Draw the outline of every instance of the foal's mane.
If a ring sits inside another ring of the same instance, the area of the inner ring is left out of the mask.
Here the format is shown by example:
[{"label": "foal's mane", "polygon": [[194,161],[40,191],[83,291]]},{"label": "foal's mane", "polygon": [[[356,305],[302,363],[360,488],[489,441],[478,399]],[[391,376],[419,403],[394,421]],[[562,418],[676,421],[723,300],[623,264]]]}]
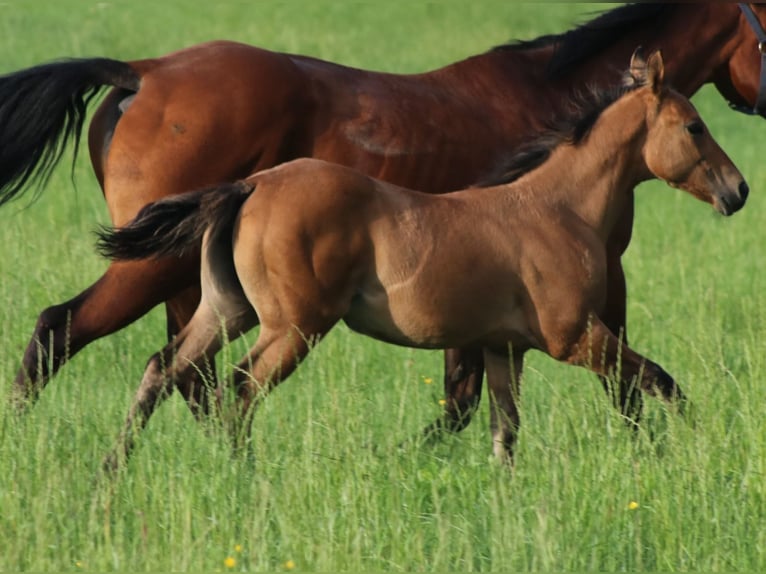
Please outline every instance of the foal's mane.
[{"label": "foal's mane", "polygon": [[513,154],[506,158],[502,158],[497,167],[485,177],[476,183],[476,187],[488,187],[512,183],[546,162],[555,148],[562,144],[577,145],[585,139],[604,110],[623,96],[645,85],[626,73],[624,83],[604,88],[588,87],[583,91],[575,93],[571,99],[569,112],[552,119],[546,128],[539,132],[537,136],[515,150]]},{"label": "foal's mane", "polygon": [[530,50],[554,45],[554,53],[548,65],[547,72],[551,76],[562,72],[612,45],[638,26],[651,26],[655,28],[662,22],[677,8],[677,4],[661,2],[657,3],[638,2],[627,4],[601,14],[593,19],[563,33],[546,35],[530,40],[516,40],[494,48],[494,50]]}]

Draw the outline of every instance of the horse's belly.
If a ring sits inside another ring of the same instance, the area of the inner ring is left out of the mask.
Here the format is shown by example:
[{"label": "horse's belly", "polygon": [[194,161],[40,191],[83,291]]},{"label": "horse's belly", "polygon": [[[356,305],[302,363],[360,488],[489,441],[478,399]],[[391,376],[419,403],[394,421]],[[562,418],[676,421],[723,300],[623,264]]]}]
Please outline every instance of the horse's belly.
[{"label": "horse's belly", "polygon": [[471,303],[464,301],[456,302],[408,299],[404,301],[395,296],[390,298],[383,292],[373,294],[367,293],[355,298],[344,320],[352,330],[386,342],[404,346],[430,349],[471,346],[500,345],[508,343],[521,346],[528,346],[532,336],[523,309],[511,301],[500,307],[490,307],[477,300]]},{"label": "horse's belly", "polygon": [[435,338],[433,333],[427,333],[423,330],[403,329],[393,317],[385,294],[379,294],[375,295],[365,294],[354,299],[347,314],[343,318],[348,327],[357,332],[385,342],[410,347],[433,348],[439,348],[438,342]]}]

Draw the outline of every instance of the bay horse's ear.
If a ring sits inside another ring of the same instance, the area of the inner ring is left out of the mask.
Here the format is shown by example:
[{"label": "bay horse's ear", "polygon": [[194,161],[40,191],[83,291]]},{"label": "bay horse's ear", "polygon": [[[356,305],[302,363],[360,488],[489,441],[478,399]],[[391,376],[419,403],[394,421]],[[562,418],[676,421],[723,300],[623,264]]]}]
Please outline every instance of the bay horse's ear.
[{"label": "bay horse's ear", "polygon": [[623,85],[630,88],[645,85],[647,78],[646,72],[647,70],[647,64],[642,46],[638,46],[631,57],[630,65],[623,77]]},{"label": "bay horse's ear", "polygon": [[662,51],[658,50],[651,54],[647,62],[647,82],[651,87],[654,93],[658,93],[662,88],[664,77],[664,64],[661,52]]}]

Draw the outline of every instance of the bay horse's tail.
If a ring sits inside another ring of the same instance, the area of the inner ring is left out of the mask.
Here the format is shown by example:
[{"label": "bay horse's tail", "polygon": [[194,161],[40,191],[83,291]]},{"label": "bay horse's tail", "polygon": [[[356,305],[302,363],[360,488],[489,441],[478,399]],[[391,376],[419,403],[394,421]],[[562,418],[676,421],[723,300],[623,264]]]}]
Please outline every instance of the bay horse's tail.
[{"label": "bay horse's tail", "polygon": [[98,231],[97,250],[104,256],[113,260],[131,260],[167,256],[181,256],[200,247],[202,238],[206,230],[212,226],[211,232],[231,226],[241,206],[255,187],[244,181],[211,187],[166,198],[146,205],[130,223],[120,228],[103,228]]},{"label": "bay horse's tail", "polygon": [[137,73],[128,63],[105,58],[67,60],[40,65],[0,77],[0,206],[16,197],[24,188],[27,183],[36,180],[44,184],[61,157],[68,141],[74,140],[76,155],[89,101],[105,86],[112,86],[138,92],[140,79]]}]

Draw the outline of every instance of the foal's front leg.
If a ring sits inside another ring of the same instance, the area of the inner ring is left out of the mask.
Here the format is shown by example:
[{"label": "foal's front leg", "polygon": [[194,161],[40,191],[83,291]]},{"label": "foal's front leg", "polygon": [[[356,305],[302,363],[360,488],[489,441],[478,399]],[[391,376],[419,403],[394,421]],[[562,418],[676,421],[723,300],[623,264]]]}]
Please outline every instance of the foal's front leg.
[{"label": "foal's front leg", "polygon": [[[627,315],[627,286],[621,259],[631,240],[634,217],[634,196],[632,190],[626,207],[616,223],[614,229],[607,242],[606,262],[607,288],[605,306],[601,316],[603,322],[612,333],[621,339],[624,345],[628,345],[626,321]],[[643,405],[643,395],[633,382],[624,383],[621,379],[615,383],[602,375],[601,382],[614,404],[632,425],[638,425]]]},{"label": "foal's front leg", "polygon": [[[621,261],[621,255],[618,251],[607,255],[607,297],[602,319],[607,328],[621,340],[623,345],[628,345],[626,322],[627,288],[625,276]],[[608,377],[599,376],[605,390],[610,397],[614,405],[626,418],[631,425],[638,425],[643,407],[643,398],[639,389],[633,381],[612,380]]]},{"label": "foal's front leg", "polygon": [[523,363],[523,353],[516,351],[512,352],[484,349],[483,355],[487,373],[487,379],[490,398],[490,422],[493,441],[493,452],[498,459],[508,463],[513,463],[513,450],[520,424],[518,405],[520,398],[520,386]]},{"label": "foal's front leg", "polygon": [[659,396],[668,403],[676,403],[682,409],[686,401],[685,395],[671,376],[658,365],[629,348],[626,344],[613,334],[599,318],[594,317],[585,330],[567,352],[558,357],[569,363],[585,367],[603,377],[615,377],[622,386],[632,385],[651,396]]}]

